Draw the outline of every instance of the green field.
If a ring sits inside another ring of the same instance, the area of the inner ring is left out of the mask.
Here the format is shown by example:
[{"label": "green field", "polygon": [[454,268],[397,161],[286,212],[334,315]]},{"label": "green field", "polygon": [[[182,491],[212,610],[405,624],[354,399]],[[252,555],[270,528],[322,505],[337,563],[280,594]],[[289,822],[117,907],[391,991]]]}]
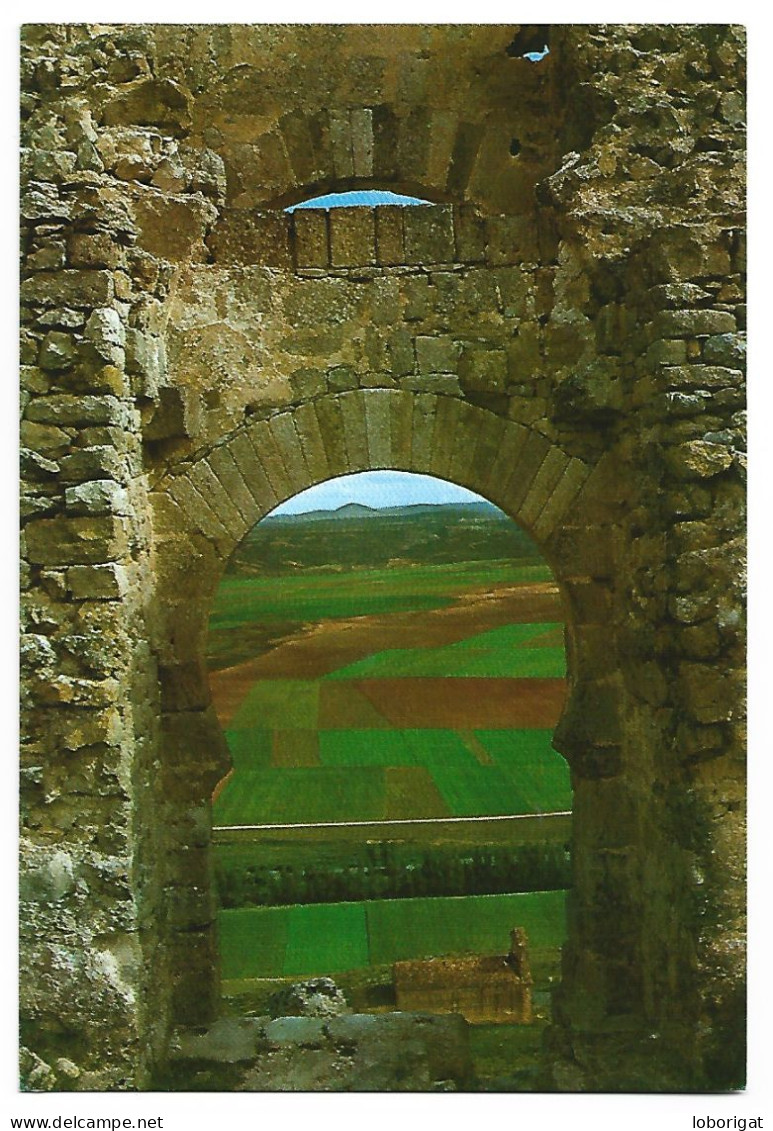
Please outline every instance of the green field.
[{"label": "green field", "polygon": [[240,631],[244,626],[256,621],[307,622],[335,618],[404,611],[418,611],[447,606],[462,589],[485,585],[552,580],[548,565],[514,565],[509,562],[460,562],[455,564],[409,565],[409,576],[399,569],[309,570],[283,576],[279,585],[275,577],[224,577],[219,585],[210,619],[210,634],[226,630]]},{"label": "green field", "polygon": [[[487,753],[492,763],[481,765],[467,742],[453,730],[336,730],[317,733],[319,766],[267,766],[269,737],[258,727],[254,747],[250,747],[249,731],[237,731],[235,744],[228,731],[236,771],[217,798],[213,809],[217,826],[389,820],[431,817],[521,814],[570,810],[571,790],[566,762],[550,747],[550,730],[473,731],[478,747]],[[408,778],[405,797],[396,788],[401,767]]]},{"label": "green field", "polygon": [[447,677],[562,678],[566,675],[565,653],[563,644],[554,647],[532,646],[541,638],[562,628],[559,623],[506,625],[440,648],[400,649],[378,652],[360,661],[336,670],[327,678],[340,679]]},{"label": "green field", "polygon": [[[236,566],[221,582],[210,621],[209,656],[227,717],[224,728],[235,768],[215,795],[216,867],[232,902],[219,915],[220,949],[226,988],[249,995],[265,981],[332,974],[362,1008],[388,1008],[393,961],[449,954],[506,953],[512,926],[525,927],[542,992],[558,974],[558,954],[564,935],[564,890],[569,876],[547,866],[567,857],[568,817],[525,818],[522,822],[466,822],[470,818],[567,812],[572,800],[568,766],[550,744],[565,687],[566,665],[559,598],[544,585],[552,576],[512,523],[461,514],[449,534],[437,507],[424,519],[397,516],[386,535],[375,522],[282,522],[248,536]],[[281,826],[282,831],[227,832],[228,826]],[[282,669],[273,673],[267,660],[283,647]]]},{"label": "green field", "polygon": [[564,892],[538,892],[503,895],[389,900],[268,908],[248,908],[219,912],[219,930],[223,977],[227,980],[332,974],[406,959],[469,953],[506,953],[511,928],[522,925],[534,950],[559,947],[564,937]]}]

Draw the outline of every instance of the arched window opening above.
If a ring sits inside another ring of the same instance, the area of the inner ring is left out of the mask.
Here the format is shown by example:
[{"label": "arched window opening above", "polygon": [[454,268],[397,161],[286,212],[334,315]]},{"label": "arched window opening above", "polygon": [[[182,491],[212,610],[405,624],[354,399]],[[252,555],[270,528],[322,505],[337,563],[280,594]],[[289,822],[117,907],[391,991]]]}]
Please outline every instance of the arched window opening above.
[{"label": "arched window opening above", "polygon": [[350,191],[328,193],[288,206],[284,211],[291,213],[298,209],[329,209],[343,207],[366,207],[370,208],[387,205],[398,206],[418,206],[432,204],[428,200],[386,190],[354,190]]}]

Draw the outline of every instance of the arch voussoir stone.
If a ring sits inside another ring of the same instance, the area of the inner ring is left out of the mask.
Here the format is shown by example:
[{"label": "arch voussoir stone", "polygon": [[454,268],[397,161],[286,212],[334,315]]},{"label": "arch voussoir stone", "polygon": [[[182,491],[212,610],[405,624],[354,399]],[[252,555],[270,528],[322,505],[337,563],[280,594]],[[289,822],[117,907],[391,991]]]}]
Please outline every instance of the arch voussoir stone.
[{"label": "arch voussoir stone", "polygon": [[503,489],[503,497],[506,501],[506,511],[513,516],[519,513],[522,506],[526,500],[530,489],[543,463],[551,450],[551,444],[543,434],[536,430],[526,428],[523,443],[517,446],[513,461],[510,465]]},{"label": "arch voussoir stone", "polygon": [[211,508],[204,498],[196,489],[187,475],[180,475],[170,480],[166,489],[173,500],[187,518],[187,522],[194,530],[199,530],[218,547],[230,544],[232,540],[231,533],[218,516],[217,512]]},{"label": "arch voussoir stone", "polygon": [[211,470],[236,508],[247,529],[251,528],[264,513],[255,497],[250,490],[233,455],[232,445],[226,444],[217,447],[208,454],[207,461]]},{"label": "arch voussoir stone", "polygon": [[562,518],[573,505],[590,474],[590,470],[584,462],[576,458],[570,458],[563,469],[558,480],[533,523],[533,531],[539,543],[545,544]]},{"label": "arch voussoir stone", "polygon": [[439,398],[433,394],[425,393],[415,395],[412,420],[411,465],[415,470],[421,467],[429,468],[430,464],[432,451],[432,439],[435,427],[435,419]]},{"label": "arch voussoir stone", "polygon": [[319,426],[318,418],[312,403],[306,402],[296,409],[294,415],[294,422],[309,473],[315,483],[331,477],[331,472],[325,442]]},{"label": "arch voussoir stone", "polygon": [[232,499],[227,488],[211,465],[206,457],[194,463],[189,476],[191,484],[208,506],[211,512],[221,518],[222,523],[231,537],[240,540],[247,529],[247,523]]},{"label": "arch voussoir stone", "polygon": [[396,469],[411,470],[412,464],[413,416],[413,396],[406,390],[392,390],[389,397],[390,415],[391,446],[393,465]]},{"label": "arch voussoir stone", "polygon": [[326,457],[331,476],[339,476],[347,473],[349,466],[345,435],[344,417],[339,397],[324,397],[314,401],[313,406],[317,419],[320,432],[324,440]]},{"label": "arch voussoir stone", "polygon": [[457,398],[441,396],[438,400],[435,414],[430,465],[430,473],[446,480],[450,478],[452,461],[456,431],[463,413],[463,403]]},{"label": "arch voussoir stone", "polygon": [[245,433],[265,474],[272,493],[278,503],[290,497],[294,492],[280,449],[267,421],[250,422],[245,429]]},{"label": "arch voussoir stone", "polygon": [[569,457],[556,447],[550,447],[533,478],[527,485],[526,494],[514,516],[529,530],[533,530],[536,521],[569,464]]},{"label": "arch voussoir stone", "polygon": [[385,469],[393,466],[391,414],[391,390],[373,389],[363,393],[368,451],[368,466],[374,469]]},{"label": "arch voussoir stone", "polygon": [[477,406],[472,406],[460,401],[462,409],[458,418],[449,459],[448,479],[468,487],[472,481],[472,469],[475,453],[487,421],[491,415]]},{"label": "arch voussoir stone", "polygon": [[340,396],[339,400],[343,425],[343,435],[346,448],[347,464],[349,468],[360,470],[368,466],[369,455],[364,393],[358,390],[345,393]]},{"label": "arch voussoir stone", "polygon": [[293,413],[283,412],[268,418],[268,428],[279,452],[286,471],[292,494],[298,493],[309,484],[310,474],[298,432],[295,426]]},{"label": "arch voussoir stone", "polygon": [[279,501],[263,466],[250,440],[248,430],[244,429],[235,435],[229,446],[229,450],[247,488],[252,496],[258,513],[263,514],[274,507]]}]

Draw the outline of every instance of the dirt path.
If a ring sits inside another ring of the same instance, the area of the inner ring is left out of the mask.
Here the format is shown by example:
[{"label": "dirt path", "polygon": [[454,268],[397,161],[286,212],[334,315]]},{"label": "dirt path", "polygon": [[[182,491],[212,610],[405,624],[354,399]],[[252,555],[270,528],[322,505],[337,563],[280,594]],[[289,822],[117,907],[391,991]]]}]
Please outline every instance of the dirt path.
[{"label": "dirt path", "polygon": [[370,615],[320,622],[302,627],[298,633],[251,660],[210,674],[209,679],[213,700],[221,725],[226,726],[254,682],[259,679],[316,679],[364,657],[388,649],[424,647],[432,648],[453,643],[506,624],[559,621],[563,619],[557,586],[552,581],[473,590],[459,595],[451,606],[427,611]]}]

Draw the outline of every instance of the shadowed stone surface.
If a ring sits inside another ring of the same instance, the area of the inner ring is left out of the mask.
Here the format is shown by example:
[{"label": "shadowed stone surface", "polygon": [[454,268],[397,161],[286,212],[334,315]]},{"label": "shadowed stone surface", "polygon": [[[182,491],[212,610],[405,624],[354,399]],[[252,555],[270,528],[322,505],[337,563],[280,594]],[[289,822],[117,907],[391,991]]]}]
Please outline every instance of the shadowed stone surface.
[{"label": "shadowed stone surface", "polygon": [[196,1033],[181,1032],[176,1035],[168,1074],[156,1083],[161,1090],[175,1090],[184,1084],[187,1089],[205,1091],[366,1091],[431,1092],[464,1090],[473,1081],[468,1042],[468,1026],[462,1017],[403,1012],[383,1015],[353,1014],[333,1018],[292,1016],[219,1021],[208,1030]]}]

